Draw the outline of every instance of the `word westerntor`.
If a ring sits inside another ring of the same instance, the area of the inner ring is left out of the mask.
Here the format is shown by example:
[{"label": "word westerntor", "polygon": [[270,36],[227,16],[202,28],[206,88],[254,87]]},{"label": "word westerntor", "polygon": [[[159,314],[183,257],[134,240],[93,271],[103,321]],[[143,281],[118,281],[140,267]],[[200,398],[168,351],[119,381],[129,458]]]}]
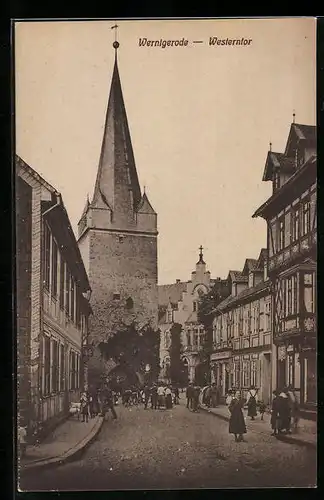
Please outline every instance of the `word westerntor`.
[{"label": "word westerntor", "polygon": [[227,38],[223,39],[219,39],[218,37],[210,37],[209,40],[209,45],[214,45],[229,46],[227,45],[234,46],[247,46],[251,45],[252,41],[252,39],[243,38],[239,39],[231,39]]}]

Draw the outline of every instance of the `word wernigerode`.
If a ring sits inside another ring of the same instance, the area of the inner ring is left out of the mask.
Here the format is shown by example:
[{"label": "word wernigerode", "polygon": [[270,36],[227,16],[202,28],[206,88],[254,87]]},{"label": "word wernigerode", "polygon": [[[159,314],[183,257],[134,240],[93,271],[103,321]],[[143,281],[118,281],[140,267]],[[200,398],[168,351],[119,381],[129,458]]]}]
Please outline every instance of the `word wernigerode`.
[{"label": "word wernigerode", "polygon": [[188,40],[184,39],[184,38],[176,40],[166,40],[162,39],[158,40],[149,40],[146,38],[139,38],[139,46],[155,47],[159,47],[164,48],[172,46],[179,46],[184,47],[188,45]]}]

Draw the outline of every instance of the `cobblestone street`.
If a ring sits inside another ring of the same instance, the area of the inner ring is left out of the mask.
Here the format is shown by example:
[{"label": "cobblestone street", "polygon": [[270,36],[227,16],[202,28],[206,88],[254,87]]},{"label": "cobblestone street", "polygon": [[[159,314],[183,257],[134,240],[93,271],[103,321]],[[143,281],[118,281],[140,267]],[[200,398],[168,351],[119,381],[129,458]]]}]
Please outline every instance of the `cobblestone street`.
[{"label": "cobblestone street", "polygon": [[96,441],[87,449],[79,460],[62,466],[36,473],[30,472],[21,478],[20,489],[32,491],[43,490],[62,490],[157,489],[249,487],[283,487],[296,486],[301,487],[314,486],[316,482],[316,452],[296,445],[280,442],[271,436],[268,426],[265,422],[265,432],[248,432],[243,443],[235,443],[232,435],[228,435],[228,423],[204,412],[192,413],[181,404],[170,410],[144,410],[142,406],[129,408],[117,407],[118,421],[113,421],[109,415]]}]

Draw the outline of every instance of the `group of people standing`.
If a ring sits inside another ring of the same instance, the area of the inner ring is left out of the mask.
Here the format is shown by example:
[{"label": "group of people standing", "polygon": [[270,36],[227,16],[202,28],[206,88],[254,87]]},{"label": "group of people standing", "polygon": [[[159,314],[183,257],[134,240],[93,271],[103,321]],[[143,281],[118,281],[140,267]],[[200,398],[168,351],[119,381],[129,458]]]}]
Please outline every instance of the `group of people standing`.
[{"label": "group of people standing", "polygon": [[[250,387],[245,401],[241,396],[241,392],[239,391],[229,393],[226,400],[230,413],[229,428],[229,433],[234,434],[235,441],[244,441],[243,436],[247,431],[243,411],[245,404],[247,404],[247,415],[254,421],[257,414],[258,409],[262,420],[267,407],[262,401],[258,401],[258,391],[254,387]],[[271,411],[271,418],[270,422],[273,436],[280,434],[284,432],[291,433],[292,425],[296,431],[298,420],[299,407],[297,398],[291,386],[280,390],[273,391],[273,397]]]},{"label": "group of people standing", "polygon": [[144,408],[147,409],[149,402],[151,405],[151,409],[159,409],[163,408],[170,409],[172,408],[174,404],[179,404],[179,391],[178,387],[172,387],[171,385],[163,383],[153,383],[152,386],[146,385],[143,390],[144,400]]},{"label": "group of people standing", "polygon": [[276,435],[284,433],[291,433],[293,428],[296,432],[299,418],[299,406],[297,398],[293,388],[290,386],[280,390],[273,391],[273,396],[271,414],[271,419],[272,435]]},{"label": "group of people standing", "polygon": [[100,388],[96,390],[92,389],[82,392],[80,399],[82,422],[88,422],[89,418],[92,418],[99,414],[105,416],[108,410],[110,410],[112,414],[113,419],[117,419],[117,415],[114,407],[115,401],[115,395],[107,383]]},{"label": "group of people standing", "polygon": [[196,386],[192,383],[189,383],[189,384],[186,390],[187,408],[194,412],[198,412],[199,406],[199,397],[201,390],[200,386]]}]

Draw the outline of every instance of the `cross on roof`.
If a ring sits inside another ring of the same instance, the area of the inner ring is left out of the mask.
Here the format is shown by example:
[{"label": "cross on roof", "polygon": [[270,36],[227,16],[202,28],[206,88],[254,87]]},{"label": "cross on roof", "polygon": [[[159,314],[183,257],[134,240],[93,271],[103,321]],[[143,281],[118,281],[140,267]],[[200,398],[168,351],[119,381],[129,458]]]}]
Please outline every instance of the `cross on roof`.
[{"label": "cross on roof", "polygon": [[117,50],[119,46],[119,42],[117,40],[117,32],[118,26],[116,23],[115,25],[110,28],[115,30],[115,40],[113,44],[113,48],[114,46],[115,50]]}]

